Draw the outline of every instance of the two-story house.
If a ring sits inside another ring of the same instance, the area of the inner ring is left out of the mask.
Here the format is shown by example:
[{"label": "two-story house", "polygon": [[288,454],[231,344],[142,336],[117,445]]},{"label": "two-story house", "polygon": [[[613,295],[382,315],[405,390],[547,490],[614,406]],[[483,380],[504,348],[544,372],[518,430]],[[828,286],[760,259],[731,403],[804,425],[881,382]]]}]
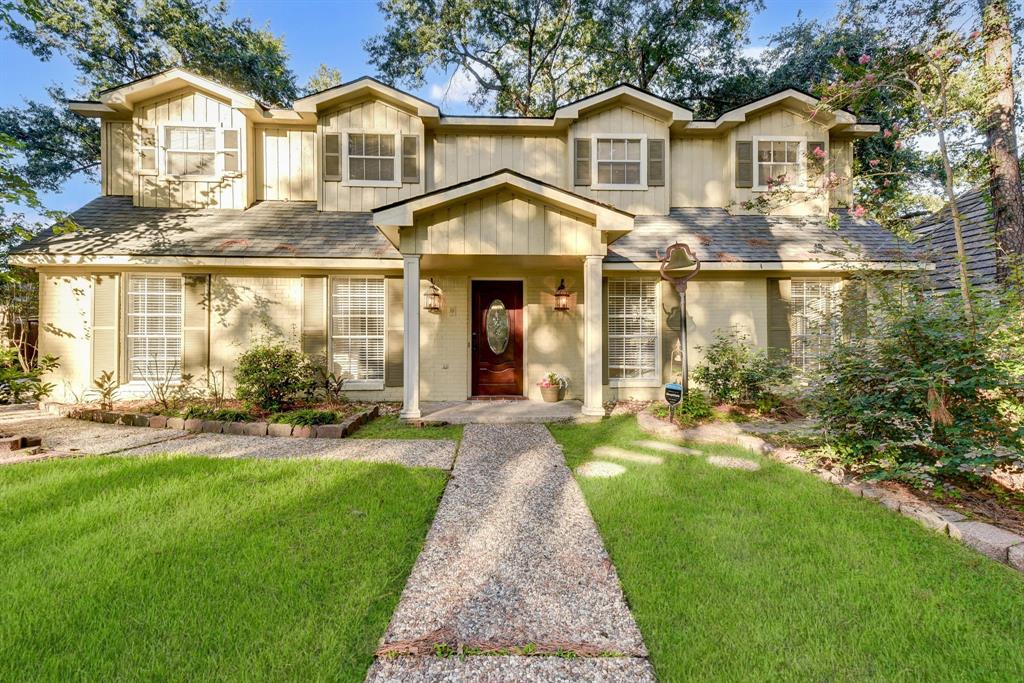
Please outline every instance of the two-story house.
[{"label": "two-story house", "polygon": [[[102,145],[102,195],[72,215],[83,229],[66,235],[43,234],[17,249],[14,262],[37,269],[40,287],[40,352],[60,356],[56,398],[79,397],[104,370],[116,373],[125,394],[144,393],[152,379],[185,373],[231,381],[237,356],[259,337],[286,338],[349,379],[347,387],[360,398],[402,400],[404,417],[419,417],[421,401],[463,400],[477,396],[540,397],[535,383],[550,370],[570,377],[569,396],[582,400],[585,414],[601,414],[603,400],[625,397],[654,398],[664,382],[678,375],[679,299],[673,287],[659,279],[659,258],[672,243],[687,243],[703,264],[688,289],[685,322],[692,354],[722,328],[739,327],[758,347],[782,349],[800,366],[809,367],[828,340],[810,320],[830,316],[835,292],[851,267],[907,268],[899,243],[879,226],[848,215],[849,187],[816,193],[822,170],[813,167],[810,151],[821,147],[832,170],[849,176],[853,141],[878,131],[845,111],[812,115],[816,99],[789,89],[708,120],[695,120],[690,110],[625,84],[560,107],[550,118],[448,116],[432,104],[366,77],[299,99],[288,109],[269,108],[244,94],[178,68],[103,92],[98,101],[69,103],[75,113],[100,119]],[[777,215],[765,216],[742,208],[782,174],[789,177],[794,199]],[[828,211],[838,212],[839,230],[828,227]]]}]

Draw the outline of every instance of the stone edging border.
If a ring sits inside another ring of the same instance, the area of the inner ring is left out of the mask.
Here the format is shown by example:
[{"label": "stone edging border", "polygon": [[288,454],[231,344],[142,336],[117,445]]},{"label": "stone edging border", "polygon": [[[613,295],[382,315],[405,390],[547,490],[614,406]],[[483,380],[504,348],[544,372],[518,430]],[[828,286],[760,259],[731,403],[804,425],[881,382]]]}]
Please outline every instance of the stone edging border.
[{"label": "stone edging border", "polygon": [[49,414],[87,421],[128,426],[175,429],[195,433],[259,436],[334,439],[346,438],[361,426],[380,415],[378,406],[357,413],[338,423],[314,426],[284,424],[263,422],[231,422],[212,420],[190,419],[135,413],[108,411],[92,408],[81,408],[48,402],[44,410]]},{"label": "stone edging border", "polygon": [[636,415],[641,430],[657,436],[686,440],[693,442],[735,445],[776,460],[791,467],[813,474],[827,483],[843,488],[855,496],[872,499],[889,509],[915,520],[927,528],[957,540],[992,559],[1024,573],[1024,537],[997,526],[972,520],[955,511],[931,505],[915,497],[876,487],[839,472],[816,466],[794,449],[773,447],[761,438],[750,434],[711,430],[701,432],[699,427],[685,430],[674,425],[670,425],[643,411]]}]

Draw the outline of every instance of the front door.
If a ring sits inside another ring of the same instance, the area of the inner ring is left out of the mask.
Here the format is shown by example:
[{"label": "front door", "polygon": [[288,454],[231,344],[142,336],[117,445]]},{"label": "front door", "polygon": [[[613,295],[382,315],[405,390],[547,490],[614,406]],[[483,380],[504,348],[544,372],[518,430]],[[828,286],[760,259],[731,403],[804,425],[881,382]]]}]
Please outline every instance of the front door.
[{"label": "front door", "polygon": [[472,287],[472,392],[474,396],[523,396],[522,323],[522,283],[518,281],[474,281]]}]

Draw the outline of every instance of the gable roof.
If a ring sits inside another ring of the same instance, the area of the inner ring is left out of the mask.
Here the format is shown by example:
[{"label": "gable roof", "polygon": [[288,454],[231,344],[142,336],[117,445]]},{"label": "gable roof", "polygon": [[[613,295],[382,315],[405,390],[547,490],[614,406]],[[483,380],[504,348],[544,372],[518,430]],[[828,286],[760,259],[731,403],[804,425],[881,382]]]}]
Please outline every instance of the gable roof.
[{"label": "gable roof", "polygon": [[233,107],[245,110],[267,110],[267,106],[245,93],[180,67],[174,67],[164,71],[137,79],[133,81],[101,91],[98,101],[69,101],[71,110],[84,115],[94,115],[106,113],[128,112],[132,110],[136,102],[148,99],[189,86],[193,87],[229,101]]},{"label": "gable roof", "polygon": [[[718,131],[727,130],[746,122],[766,110],[780,106],[786,106],[811,112],[821,103],[821,99],[798,88],[788,87],[725,111],[715,119],[707,119],[694,121],[687,127],[687,131]],[[854,114],[844,109],[820,112],[814,119],[819,123],[826,124],[830,130],[856,137],[867,136],[879,132],[879,125],[866,122],[859,122]]]},{"label": "gable roof", "polygon": [[875,223],[854,218],[846,211],[838,211],[839,230],[829,227],[825,216],[801,217],[750,215],[734,215],[722,208],[672,208],[668,216],[640,216],[636,218],[634,230],[609,246],[607,262],[657,262],[667,246],[678,241],[690,246],[702,263],[734,263],[751,262],[765,264],[822,262],[839,265],[850,262],[865,262],[899,264],[920,262],[920,257],[910,245]]},{"label": "gable roof", "polygon": [[[968,273],[974,285],[983,286],[994,284],[996,280],[996,248],[994,222],[986,189],[979,188],[964,193],[957,197],[957,207],[961,215],[961,226],[967,258]],[[952,217],[948,205],[930,215],[911,230],[917,237],[915,245],[935,263],[934,283],[938,289],[949,289],[959,287],[959,266],[956,254],[956,245]]]},{"label": "gable roof", "polygon": [[368,76],[364,76],[298,99],[292,104],[292,109],[299,113],[317,113],[346,100],[359,98],[369,94],[382,98],[410,111],[426,121],[436,122],[442,116],[439,108],[427,101]]}]

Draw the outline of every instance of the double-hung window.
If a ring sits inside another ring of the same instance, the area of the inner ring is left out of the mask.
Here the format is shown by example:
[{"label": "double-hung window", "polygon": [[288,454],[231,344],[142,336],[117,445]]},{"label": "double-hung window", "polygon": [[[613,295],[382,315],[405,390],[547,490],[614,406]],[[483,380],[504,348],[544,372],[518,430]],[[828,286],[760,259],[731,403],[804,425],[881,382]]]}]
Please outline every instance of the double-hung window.
[{"label": "double-hung window", "polygon": [[596,180],[594,189],[643,189],[646,185],[646,135],[596,135],[595,140],[596,151],[593,161],[593,176]]},{"label": "double-hung window", "polygon": [[397,135],[392,133],[347,132],[346,137],[346,180],[353,185],[376,186],[401,186],[401,181],[398,177],[398,156],[396,152],[398,145]]},{"label": "double-hung window", "polygon": [[755,190],[766,191],[774,187],[785,185],[792,189],[804,189],[806,184],[806,142],[803,138],[787,137],[754,137],[754,143],[756,158],[756,183]]},{"label": "double-hung window", "polygon": [[383,388],[385,365],[385,280],[378,277],[337,277],[331,279],[331,355],[333,372],[346,379],[346,387]]},{"label": "double-hung window", "polygon": [[631,279],[609,279],[607,283],[607,303],[606,318],[608,345],[608,376],[611,384],[655,384],[659,383],[658,281],[653,279]]},{"label": "double-hung window", "polygon": [[183,283],[180,275],[147,275],[131,274],[127,276],[126,301],[126,352],[129,380],[141,382],[156,382],[177,381],[181,376],[183,337]]},{"label": "double-hung window", "polygon": [[182,123],[163,125],[162,130],[162,173],[168,176],[188,178],[213,178],[225,173],[234,173],[241,170],[240,153],[240,132],[236,129],[225,129],[210,125]]},{"label": "double-hung window", "polygon": [[812,371],[818,368],[821,357],[830,350],[833,343],[841,334],[840,305],[840,293],[841,281],[835,278],[819,279],[802,279],[794,278],[791,282],[791,348],[793,364],[803,371]]}]

